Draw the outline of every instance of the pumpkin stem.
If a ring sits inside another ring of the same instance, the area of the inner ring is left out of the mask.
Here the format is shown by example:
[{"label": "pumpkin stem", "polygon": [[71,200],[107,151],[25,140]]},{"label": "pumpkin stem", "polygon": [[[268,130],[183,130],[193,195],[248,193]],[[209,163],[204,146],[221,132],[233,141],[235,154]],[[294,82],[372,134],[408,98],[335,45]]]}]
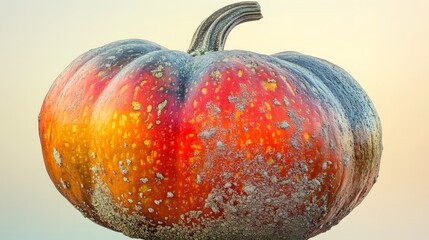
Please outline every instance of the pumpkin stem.
[{"label": "pumpkin stem", "polygon": [[224,7],[215,12],[202,22],[194,34],[189,48],[188,53],[194,56],[204,55],[206,52],[223,50],[227,36],[232,29],[239,24],[244,22],[258,20],[262,18],[260,7],[258,2],[246,1],[232,4]]}]

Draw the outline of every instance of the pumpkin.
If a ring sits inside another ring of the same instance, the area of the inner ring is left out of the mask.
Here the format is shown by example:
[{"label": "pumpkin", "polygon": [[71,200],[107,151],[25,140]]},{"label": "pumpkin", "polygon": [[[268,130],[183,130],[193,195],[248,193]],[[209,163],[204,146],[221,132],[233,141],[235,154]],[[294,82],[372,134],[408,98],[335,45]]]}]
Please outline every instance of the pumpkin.
[{"label": "pumpkin", "polygon": [[72,62],[58,77],[45,98],[39,117],[39,133],[47,172],[60,193],[87,217],[101,225],[135,238],[156,239],[307,239],[329,229],[336,224],[361,202],[376,181],[382,151],[380,122],[373,104],[358,83],[344,70],[322,59],[294,52],[284,52],[272,55],[266,55],[240,50],[229,51],[223,50],[228,33],[237,24],[262,18],[257,2],[240,2],[222,8],[206,19],[197,29],[188,52],[173,51],[146,40],[127,40],[111,43],[85,53]]}]

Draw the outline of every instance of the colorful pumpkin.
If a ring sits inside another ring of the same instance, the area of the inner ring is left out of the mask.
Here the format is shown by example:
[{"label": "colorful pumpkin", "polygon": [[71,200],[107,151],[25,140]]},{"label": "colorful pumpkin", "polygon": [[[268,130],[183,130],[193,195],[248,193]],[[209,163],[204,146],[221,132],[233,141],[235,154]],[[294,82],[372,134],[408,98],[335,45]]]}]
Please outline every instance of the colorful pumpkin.
[{"label": "colorful pumpkin", "polygon": [[112,43],[85,53],[72,62],[56,80],[46,97],[39,116],[39,131],[46,168],[55,186],[73,205],[94,222],[132,237],[150,239],[306,239],[329,229],[349,213],[368,193],[377,178],[382,148],[380,122],[375,109],[365,92],[353,78],[342,69],[324,60],[294,52],[284,52],[270,56],[244,51],[224,51],[223,47],[229,31],[238,24],[262,18],[257,2],[243,2],[227,6],[217,11],[202,23],[195,34],[189,52],[172,51],[145,40],[127,40]]}]

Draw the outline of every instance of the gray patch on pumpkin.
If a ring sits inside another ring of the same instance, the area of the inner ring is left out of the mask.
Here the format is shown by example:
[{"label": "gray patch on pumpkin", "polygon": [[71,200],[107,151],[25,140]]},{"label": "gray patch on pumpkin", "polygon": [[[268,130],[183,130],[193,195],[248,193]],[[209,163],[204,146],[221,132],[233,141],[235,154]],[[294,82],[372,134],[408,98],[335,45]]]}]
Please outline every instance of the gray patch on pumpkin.
[{"label": "gray patch on pumpkin", "polygon": [[206,105],[206,107],[209,111],[209,117],[213,117],[218,115],[222,111],[219,106],[214,105],[212,102],[208,102]]},{"label": "gray patch on pumpkin", "polygon": [[206,130],[205,130],[199,134],[198,135],[199,137],[207,139],[211,138],[217,131],[217,129],[215,128],[210,128]]},{"label": "gray patch on pumpkin", "polygon": [[238,98],[240,97],[234,96],[228,96],[228,101],[233,104],[234,104],[237,110],[240,111],[244,111],[246,103],[246,101],[243,97],[243,99]]},{"label": "gray patch on pumpkin", "polygon": [[290,126],[287,121],[283,121],[277,125],[280,129],[287,130]]},{"label": "gray patch on pumpkin", "polygon": [[289,106],[290,104],[289,100],[286,95],[285,97],[284,95],[284,100],[283,98],[285,106]]},{"label": "gray patch on pumpkin", "polygon": [[343,159],[344,166],[347,167],[349,165],[350,161],[350,156],[344,156]]},{"label": "gray patch on pumpkin", "polygon": [[226,146],[222,141],[218,141],[217,143],[216,141],[216,149],[219,150],[224,150]]}]

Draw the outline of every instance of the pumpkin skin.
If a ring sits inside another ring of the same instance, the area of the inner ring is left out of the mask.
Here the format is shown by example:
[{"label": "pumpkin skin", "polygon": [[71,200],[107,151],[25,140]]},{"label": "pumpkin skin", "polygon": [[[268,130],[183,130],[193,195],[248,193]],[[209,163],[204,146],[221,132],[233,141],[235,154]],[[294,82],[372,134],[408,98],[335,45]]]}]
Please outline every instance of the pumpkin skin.
[{"label": "pumpkin skin", "polygon": [[[153,239],[231,239],[235,238],[266,239],[307,239],[331,228],[359,204],[368,193],[377,178],[381,153],[381,125],[375,109],[365,92],[353,78],[342,69],[324,60],[294,52],[284,52],[270,56],[244,51],[223,51],[223,44],[182,52],[168,50],[147,40],[127,40],[112,43],[85,53],[70,64],[57,79],[45,98],[39,117],[39,131],[46,168],[50,177],[61,194],[86,216],[98,224],[136,238]],[[255,2],[246,2],[233,5],[242,9],[259,8]],[[230,32],[229,26],[222,34]]]}]

